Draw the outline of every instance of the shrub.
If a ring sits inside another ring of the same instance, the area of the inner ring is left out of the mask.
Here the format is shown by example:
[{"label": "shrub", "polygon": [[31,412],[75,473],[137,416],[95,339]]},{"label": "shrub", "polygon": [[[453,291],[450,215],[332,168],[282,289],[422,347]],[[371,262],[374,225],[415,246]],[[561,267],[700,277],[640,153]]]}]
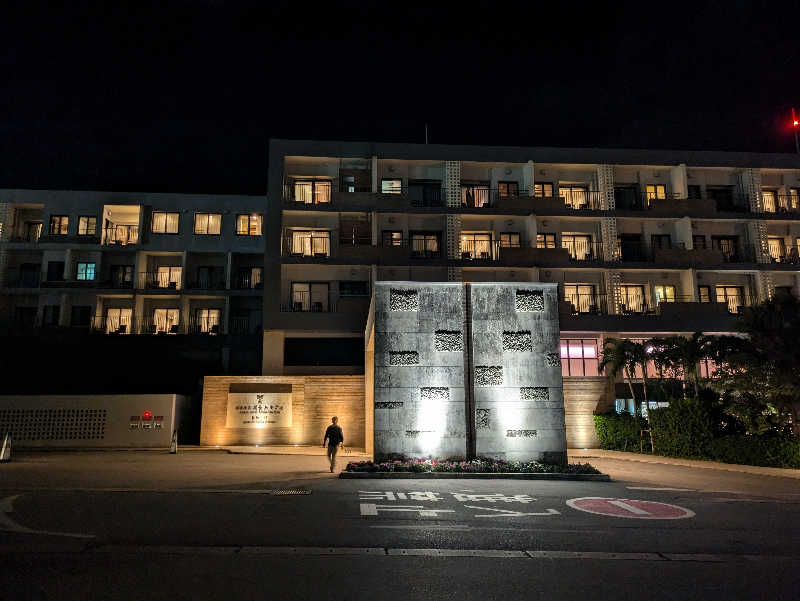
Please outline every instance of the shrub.
[{"label": "shrub", "polygon": [[710,458],[727,463],[788,468],[800,468],[800,438],[795,436],[786,436],[767,434],[759,436],[749,435],[738,435],[726,436],[713,440],[709,446],[709,454]]},{"label": "shrub", "polygon": [[649,410],[649,421],[656,453],[667,456],[700,458],[707,457],[708,449],[713,437],[713,426],[709,412],[701,403],[694,399],[672,398],[668,407]]},{"label": "shrub", "polygon": [[532,462],[510,461],[486,458],[478,458],[470,461],[418,459],[410,459],[379,462],[364,461],[347,463],[346,471],[353,472],[413,472],[417,473],[434,472],[457,473],[559,473],[582,474],[596,474],[601,473],[588,463],[582,464],[571,464],[563,466]]},{"label": "shrub", "polygon": [[645,420],[627,413],[609,413],[594,416],[595,427],[600,443],[600,447],[604,449],[616,450],[639,451],[640,431],[648,426]]}]

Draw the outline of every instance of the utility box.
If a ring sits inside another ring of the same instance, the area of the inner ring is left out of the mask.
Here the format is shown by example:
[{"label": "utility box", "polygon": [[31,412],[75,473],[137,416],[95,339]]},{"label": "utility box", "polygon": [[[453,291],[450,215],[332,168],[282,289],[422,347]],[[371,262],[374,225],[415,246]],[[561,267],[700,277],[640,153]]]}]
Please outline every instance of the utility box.
[{"label": "utility box", "polygon": [[188,414],[188,398],[170,393],[147,395],[16,395],[0,396],[0,433],[10,432],[16,448],[168,448],[174,431]]}]

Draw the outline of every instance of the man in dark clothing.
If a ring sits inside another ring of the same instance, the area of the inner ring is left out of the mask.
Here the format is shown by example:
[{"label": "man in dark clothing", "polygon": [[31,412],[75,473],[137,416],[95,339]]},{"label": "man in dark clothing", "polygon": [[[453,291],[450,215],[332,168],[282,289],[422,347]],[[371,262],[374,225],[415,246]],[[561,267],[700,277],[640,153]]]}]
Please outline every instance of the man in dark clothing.
[{"label": "man in dark clothing", "polygon": [[332,419],[332,424],[327,428],[323,442],[323,448],[327,442],[327,456],[330,462],[330,471],[331,473],[335,470],[336,456],[340,445],[343,445],[343,433],[341,427],[338,426],[338,417],[334,416]]}]

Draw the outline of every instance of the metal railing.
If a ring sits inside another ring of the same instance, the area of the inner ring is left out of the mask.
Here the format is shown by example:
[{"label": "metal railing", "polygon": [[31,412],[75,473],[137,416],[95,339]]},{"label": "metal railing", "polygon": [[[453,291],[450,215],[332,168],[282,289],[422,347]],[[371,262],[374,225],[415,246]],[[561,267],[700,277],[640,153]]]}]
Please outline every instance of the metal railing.
[{"label": "metal railing", "polygon": [[778,263],[791,264],[795,265],[800,263],[800,257],[798,254],[798,249],[795,247],[786,248],[782,245],[778,247],[774,245],[768,245],[768,254],[772,263]]},{"label": "metal railing", "polygon": [[254,278],[252,273],[241,273],[236,276],[232,283],[234,289],[242,290],[255,289],[263,289],[263,274],[259,275]]},{"label": "metal railing", "polygon": [[174,273],[172,275],[164,272],[143,272],[137,274],[136,288],[141,289],[168,289],[177,290],[181,289],[182,269],[176,277]]},{"label": "metal railing", "polygon": [[331,257],[330,231],[327,236],[297,235],[285,236],[283,243],[284,256],[303,257]]},{"label": "metal railing", "polygon": [[462,239],[460,243],[460,256],[462,260],[498,260],[500,257],[500,249],[499,242],[495,240]]},{"label": "metal railing", "polygon": [[764,212],[773,213],[787,213],[800,211],[800,198],[796,195],[777,195],[766,194],[762,192],[762,205]]},{"label": "metal railing", "polygon": [[295,291],[290,297],[286,303],[282,303],[280,308],[281,312],[303,312],[326,313],[335,312],[334,304],[329,297],[321,298],[307,292]]},{"label": "metal railing", "polygon": [[262,326],[261,322],[257,322],[255,319],[247,317],[230,317],[230,324],[228,333],[234,335],[241,335],[256,334],[260,331]]},{"label": "metal railing", "polygon": [[198,275],[197,277],[186,282],[186,288],[196,290],[225,290],[227,284],[225,275],[223,269],[206,275]]},{"label": "metal railing", "polygon": [[465,208],[488,208],[497,207],[499,202],[529,197],[529,191],[521,188],[508,190],[509,189],[490,188],[486,186],[475,186],[461,185],[461,206]]},{"label": "metal railing", "polygon": [[138,225],[117,225],[112,227],[108,227],[104,229],[103,244],[113,246],[122,246],[138,244]]},{"label": "metal railing", "polygon": [[573,189],[566,190],[559,190],[559,197],[563,200],[565,208],[575,210],[600,210],[602,207],[603,192],[599,191]]},{"label": "metal railing", "polygon": [[572,240],[562,240],[561,247],[567,249],[571,261],[600,261],[604,260],[603,249],[603,242],[594,242],[589,239],[580,237]]},{"label": "metal railing", "polygon": [[425,208],[426,207],[444,207],[446,196],[446,192],[444,188],[431,186],[410,184],[407,193],[411,207]]}]

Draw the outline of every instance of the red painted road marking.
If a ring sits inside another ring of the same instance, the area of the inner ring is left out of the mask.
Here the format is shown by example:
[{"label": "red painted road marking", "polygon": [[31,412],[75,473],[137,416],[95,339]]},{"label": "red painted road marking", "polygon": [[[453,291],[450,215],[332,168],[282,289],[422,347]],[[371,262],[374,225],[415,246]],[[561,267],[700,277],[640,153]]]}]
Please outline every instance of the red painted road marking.
[{"label": "red painted road marking", "polygon": [[696,516],[694,512],[686,508],[671,504],[641,500],[595,497],[584,497],[569,500],[566,502],[568,506],[580,511],[606,516],[639,519],[682,519]]}]

